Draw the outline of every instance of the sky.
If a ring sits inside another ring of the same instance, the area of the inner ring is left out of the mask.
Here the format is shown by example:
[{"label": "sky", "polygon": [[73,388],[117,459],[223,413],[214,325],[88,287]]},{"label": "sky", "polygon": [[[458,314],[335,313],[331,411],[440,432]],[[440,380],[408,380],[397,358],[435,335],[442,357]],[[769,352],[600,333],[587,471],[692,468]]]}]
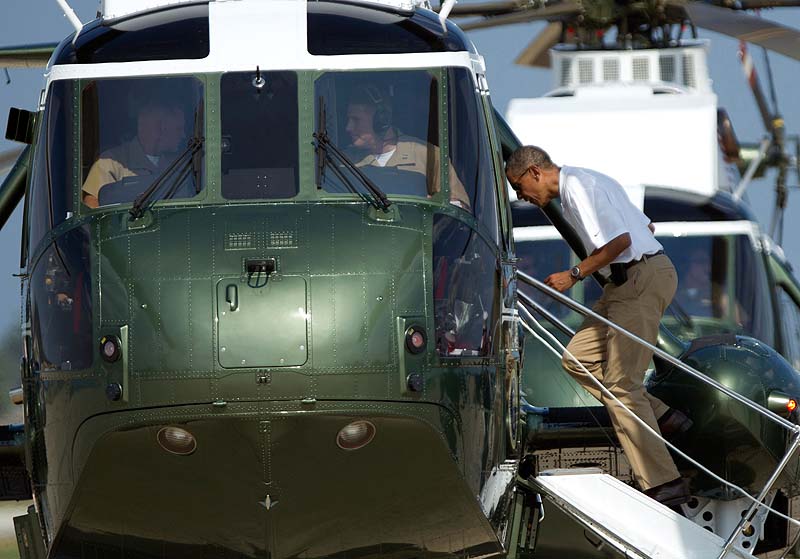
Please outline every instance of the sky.
[{"label": "sky", "polygon": [[[512,61],[542,27],[543,23],[526,23],[495,29],[474,31],[469,34],[486,61],[493,103],[503,114],[511,98],[540,96],[553,88],[553,80],[549,71],[516,66]],[[701,30],[700,36],[711,40],[709,63],[712,78],[720,106],[727,108],[740,141],[757,142],[764,134],[763,126],[737,57],[738,42],[723,36]],[[59,41],[71,32],[72,28],[60,10],[55,0],[1,0],[0,5],[0,46]],[[0,298],[0,331],[17,325],[19,320],[19,280],[11,275],[19,272],[19,243],[21,224],[21,205],[0,233],[0,292],[8,295]],[[800,62],[773,53],[771,59],[781,113],[784,117],[788,134],[800,134],[800,103],[795,102],[800,88]],[[12,106],[31,110],[35,110],[39,93],[44,83],[41,69],[10,70],[11,84],[5,84],[5,76],[0,72],[0,130],[4,132],[8,108]],[[784,249],[795,270],[800,271],[800,198],[795,188],[790,188],[789,203],[785,218]],[[774,199],[774,178],[771,173],[766,179],[755,181],[749,189],[749,200],[763,228],[769,227]],[[763,16],[793,28],[800,28],[800,8],[764,11]],[[98,0],[68,0],[80,19],[85,22],[94,18],[98,5]],[[766,77],[761,49],[750,48],[764,82]],[[0,152],[20,145],[0,139]],[[788,184],[795,187],[799,184],[797,175],[790,174]],[[643,125],[638,133],[645,135],[651,132]]]}]

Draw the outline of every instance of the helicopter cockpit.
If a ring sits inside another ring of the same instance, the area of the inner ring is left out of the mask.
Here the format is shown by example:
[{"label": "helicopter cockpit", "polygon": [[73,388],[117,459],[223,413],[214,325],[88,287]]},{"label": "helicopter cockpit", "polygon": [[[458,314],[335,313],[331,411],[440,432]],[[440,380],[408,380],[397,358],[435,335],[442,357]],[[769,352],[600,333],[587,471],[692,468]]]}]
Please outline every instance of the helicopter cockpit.
[{"label": "helicopter cockpit", "polygon": [[[225,28],[210,24],[216,4],[187,4],[140,15],[93,22],[61,44],[53,56],[54,71],[44,108],[47,124],[40,127],[55,155],[62,149],[78,162],[76,170],[51,164],[51,181],[55,186],[53,226],[90,208],[165,200],[211,203],[235,200],[291,200],[303,195],[301,168],[315,160],[320,170],[314,196],[338,198],[359,194],[336,172],[308,150],[315,131],[325,130],[331,140],[388,195],[420,197],[462,208],[481,221],[484,207],[493,208],[485,218],[490,231],[497,229],[497,210],[484,193],[491,192],[493,157],[485,133],[488,122],[474,71],[478,56],[471,42],[451,23],[443,34],[440,21],[424,10],[386,9],[318,1],[304,7],[307,32],[302,56],[270,68],[248,63],[219,66],[209,43],[231,45],[231,37],[222,37]],[[381,54],[398,55],[429,54],[453,61],[425,69],[368,70],[373,62],[364,59],[364,70],[337,71],[337,57]],[[370,111],[367,132],[388,136],[380,153],[369,153],[369,147],[353,141],[358,107]],[[93,72],[93,64],[108,64],[113,71]],[[116,63],[134,63],[148,69],[143,74],[140,69]],[[319,121],[321,104],[327,110],[324,124]],[[161,60],[180,60],[165,66]]]},{"label": "helicopter cockpit", "polygon": [[681,281],[664,324],[675,334],[686,341],[702,336],[723,332],[751,335],[770,345],[775,345],[774,326],[775,317],[772,308],[766,268],[760,251],[752,248],[750,236],[743,234],[707,234],[709,235],[659,236],[659,240],[670,254],[675,255],[674,262]]},{"label": "helicopter cockpit", "polygon": [[[127,214],[140,218],[145,210],[256,204],[267,202],[350,204],[354,201],[374,202],[378,214],[394,220],[388,204],[424,204],[435,210],[433,248],[437,346],[442,357],[486,355],[493,332],[489,323],[495,315],[493,283],[479,279],[496,275],[495,250],[504,243],[496,187],[502,155],[490,132],[493,126],[482,61],[469,40],[454,24],[446,23],[447,33],[433,12],[326,2],[286,6],[293,18],[304,17],[307,34],[290,34],[301,52],[268,67],[252,49],[234,65],[211,47],[230,49],[238,37],[228,34],[221,15],[238,10],[235,4],[181,5],[140,15],[93,22],[58,46],[53,56],[51,76],[40,113],[23,260],[37,260],[43,251],[61,288],[59,300],[76,301],[75,305],[48,305],[40,310],[66,325],[76,326],[90,340],[92,307],[88,279],[91,275],[86,250],[91,232],[74,224],[108,214],[125,226]],[[52,368],[91,366],[89,341],[76,345],[42,332],[40,346],[50,348]],[[62,230],[72,230],[74,245],[43,244]],[[370,189],[374,186],[390,203],[375,204]],[[420,64],[420,54],[430,55],[429,64]],[[328,158],[336,149],[346,160]],[[398,59],[371,58],[377,53]]]},{"label": "helicopter cockpit", "polygon": [[[770,292],[768,272],[758,240],[749,222],[712,222],[696,226],[683,222],[660,222],[656,220],[656,237],[673,260],[679,279],[678,290],[661,323],[679,338],[688,342],[698,337],[724,332],[752,336],[770,345],[775,345],[775,321]],[[515,235],[520,269],[541,279],[578,263],[565,242],[553,232],[554,237],[532,228],[518,228]],[[601,296],[601,288],[595,281],[584,281],[572,288],[571,296],[590,307]],[[557,316],[570,322],[573,312],[542,295],[534,294],[535,298]]]},{"label": "helicopter cockpit", "polygon": [[[749,335],[774,345],[774,325],[765,266],[759,252],[752,249],[750,239],[746,234],[712,235],[693,235],[665,233],[656,236],[672,259],[680,279],[678,289],[671,305],[662,321],[673,334],[688,342],[697,337],[723,332]],[[574,265],[569,249],[561,239],[551,239],[532,242],[518,239],[516,244],[522,270],[536,277],[544,277]],[[590,306],[601,296],[599,284],[588,280],[572,288],[574,298]],[[566,307],[553,305],[544,295],[533,294],[537,301],[550,307],[551,312],[560,318],[568,317],[571,313]]]},{"label": "helicopter cockpit", "polygon": [[[81,201],[90,207],[132,202],[154,185],[163,198],[173,199],[190,198],[200,193],[204,186],[200,174],[203,163],[202,151],[195,149],[195,139],[202,136],[203,87],[199,80],[190,77],[125,78],[113,80],[91,80],[81,87],[80,98],[81,113],[80,147],[82,152],[80,185]],[[70,101],[54,98],[50,102],[63,103]]]},{"label": "helicopter cockpit", "polygon": [[[189,200],[210,202],[206,189],[207,157],[214,151],[213,166],[219,166],[220,187],[209,195],[221,202],[233,200],[290,200],[300,195],[300,166],[306,156],[299,142],[324,130],[330,142],[350,160],[351,168],[343,172],[341,162],[331,166],[320,153],[312,155],[319,172],[315,195],[336,198],[361,194],[352,166],[361,169],[388,197],[410,196],[453,205],[471,214],[491,231],[498,230],[498,212],[492,189],[494,154],[487,137],[484,107],[475,93],[474,78],[466,67],[418,70],[326,72],[315,76],[311,72],[269,71],[228,72],[219,76],[219,120],[206,124],[206,111],[218,112],[206,98],[207,76],[128,77],[54,81],[50,88],[39,143],[50,148],[36,151],[39,162],[50,171],[38,175],[41,193],[53,191],[53,224],[43,220],[41,234],[79,211],[128,204],[147,198],[147,202]],[[60,163],[73,148],[78,156],[75,170]],[[312,102],[317,115],[313,122],[300,120],[297,112],[311,111]],[[314,94],[299,95],[300,87],[311,87]],[[75,197],[82,203],[82,210],[72,205]],[[442,157],[442,143],[447,142],[446,157]]]}]

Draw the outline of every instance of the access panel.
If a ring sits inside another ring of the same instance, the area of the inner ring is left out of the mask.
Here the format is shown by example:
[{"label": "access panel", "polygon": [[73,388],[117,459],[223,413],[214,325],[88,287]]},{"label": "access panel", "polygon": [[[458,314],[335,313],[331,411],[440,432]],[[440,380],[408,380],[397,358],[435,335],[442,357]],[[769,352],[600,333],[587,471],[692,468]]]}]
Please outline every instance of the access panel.
[{"label": "access panel", "polygon": [[221,279],[217,286],[218,357],[220,365],[225,368],[299,366],[307,361],[307,328],[306,283],[303,278],[287,276],[265,278],[260,274],[261,280],[244,281],[240,276]]}]

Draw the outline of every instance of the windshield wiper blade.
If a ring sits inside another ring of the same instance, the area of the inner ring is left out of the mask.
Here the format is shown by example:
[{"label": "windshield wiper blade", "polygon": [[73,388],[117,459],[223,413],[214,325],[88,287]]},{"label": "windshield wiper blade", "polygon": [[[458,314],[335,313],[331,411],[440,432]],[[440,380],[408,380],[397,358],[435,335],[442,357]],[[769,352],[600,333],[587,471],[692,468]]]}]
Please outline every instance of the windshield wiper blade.
[{"label": "windshield wiper blade", "polygon": [[380,209],[383,207],[377,203],[375,198],[371,196],[371,192],[365,192],[361,189],[357,188],[327,153],[323,147],[325,162],[323,166],[323,170],[328,166],[343,184],[353,193],[359,196],[366,202]]},{"label": "windshield wiper blade", "polygon": [[[189,141],[187,147],[180,153],[173,160],[156,178],[150,186],[135,199],[133,206],[129,211],[132,219],[137,219],[141,217],[144,211],[144,207],[158,190],[170,176],[174,175],[175,170],[181,163],[185,163],[177,175],[182,181],[185,176],[186,162],[191,165],[193,157],[200,149],[204,142],[204,137],[192,137]],[[174,193],[174,189],[170,189],[171,193]]]},{"label": "windshield wiper blade", "polygon": [[[201,189],[200,180],[203,160],[202,156],[198,156],[200,153],[199,149],[193,153],[191,160],[191,170],[195,183],[195,195],[199,194]],[[201,129],[204,112],[204,102],[201,98],[199,105],[195,110],[194,114],[193,129],[193,137],[197,138],[199,134],[198,131]]]},{"label": "windshield wiper blade", "polygon": [[[320,120],[318,130],[313,134],[318,151],[322,152],[318,156],[322,161],[318,162],[317,169],[318,187],[321,183],[325,168],[328,163],[332,163],[334,158],[356,176],[372,196],[374,205],[385,212],[389,209],[391,202],[383,191],[353,163],[351,159],[331,141],[327,133],[325,117],[326,116],[324,99],[321,95],[319,99],[320,109]],[[355,188],[349,181],[343,180],[351,188]],[[338,177],[343,178],[341,173],[337,173]],[[335,169],[335,165],[330,166]]]},{"label": "windshield wiper blade", "polygon": [[668,307],[674,317],[687,329],[692,332],[694,332],[694,322],[691,317],[677,300],[673,298]]},{"label": "windshield wiper blade", "polygon": [[[316,146],[317,150],[316,183],[318,189],[322,189],[322,183],[324,179],[324,174],[326,166],[329,161],[329,157],[326,146],[317,140]],[[324,98],[320,96],[319,101],[318,129],[313,136],[316,138],[316,134],[322,134],[327,136],[327,131],[326,110]]]}]

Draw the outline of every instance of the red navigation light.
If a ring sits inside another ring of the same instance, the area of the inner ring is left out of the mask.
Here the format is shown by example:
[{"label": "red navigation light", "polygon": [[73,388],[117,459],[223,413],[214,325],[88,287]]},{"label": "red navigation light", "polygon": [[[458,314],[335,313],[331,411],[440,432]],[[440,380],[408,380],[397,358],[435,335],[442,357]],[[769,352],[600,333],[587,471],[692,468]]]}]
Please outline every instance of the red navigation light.
[{"label": "red navigation light", "polygon": [[425,351],[427,343],[427,335],[423,327],[416,325],[412,325],[407,329],[405,342],[406,348],[409,352],[416,355]]},{"label": "red navigation light", "polygon": [[100,343],[100,353],[103,360],[109,363],[112,363],[117,361],[121,355],[121,344],[119,339],[113,335],[106,335],[101,338]]},{"label": "red navigation light", "polygon": [[787,410],[791,413],[792,412],[797,408],[797,404],[796,400],[792,399],[791,399],[787,402],[786,406]]}]

